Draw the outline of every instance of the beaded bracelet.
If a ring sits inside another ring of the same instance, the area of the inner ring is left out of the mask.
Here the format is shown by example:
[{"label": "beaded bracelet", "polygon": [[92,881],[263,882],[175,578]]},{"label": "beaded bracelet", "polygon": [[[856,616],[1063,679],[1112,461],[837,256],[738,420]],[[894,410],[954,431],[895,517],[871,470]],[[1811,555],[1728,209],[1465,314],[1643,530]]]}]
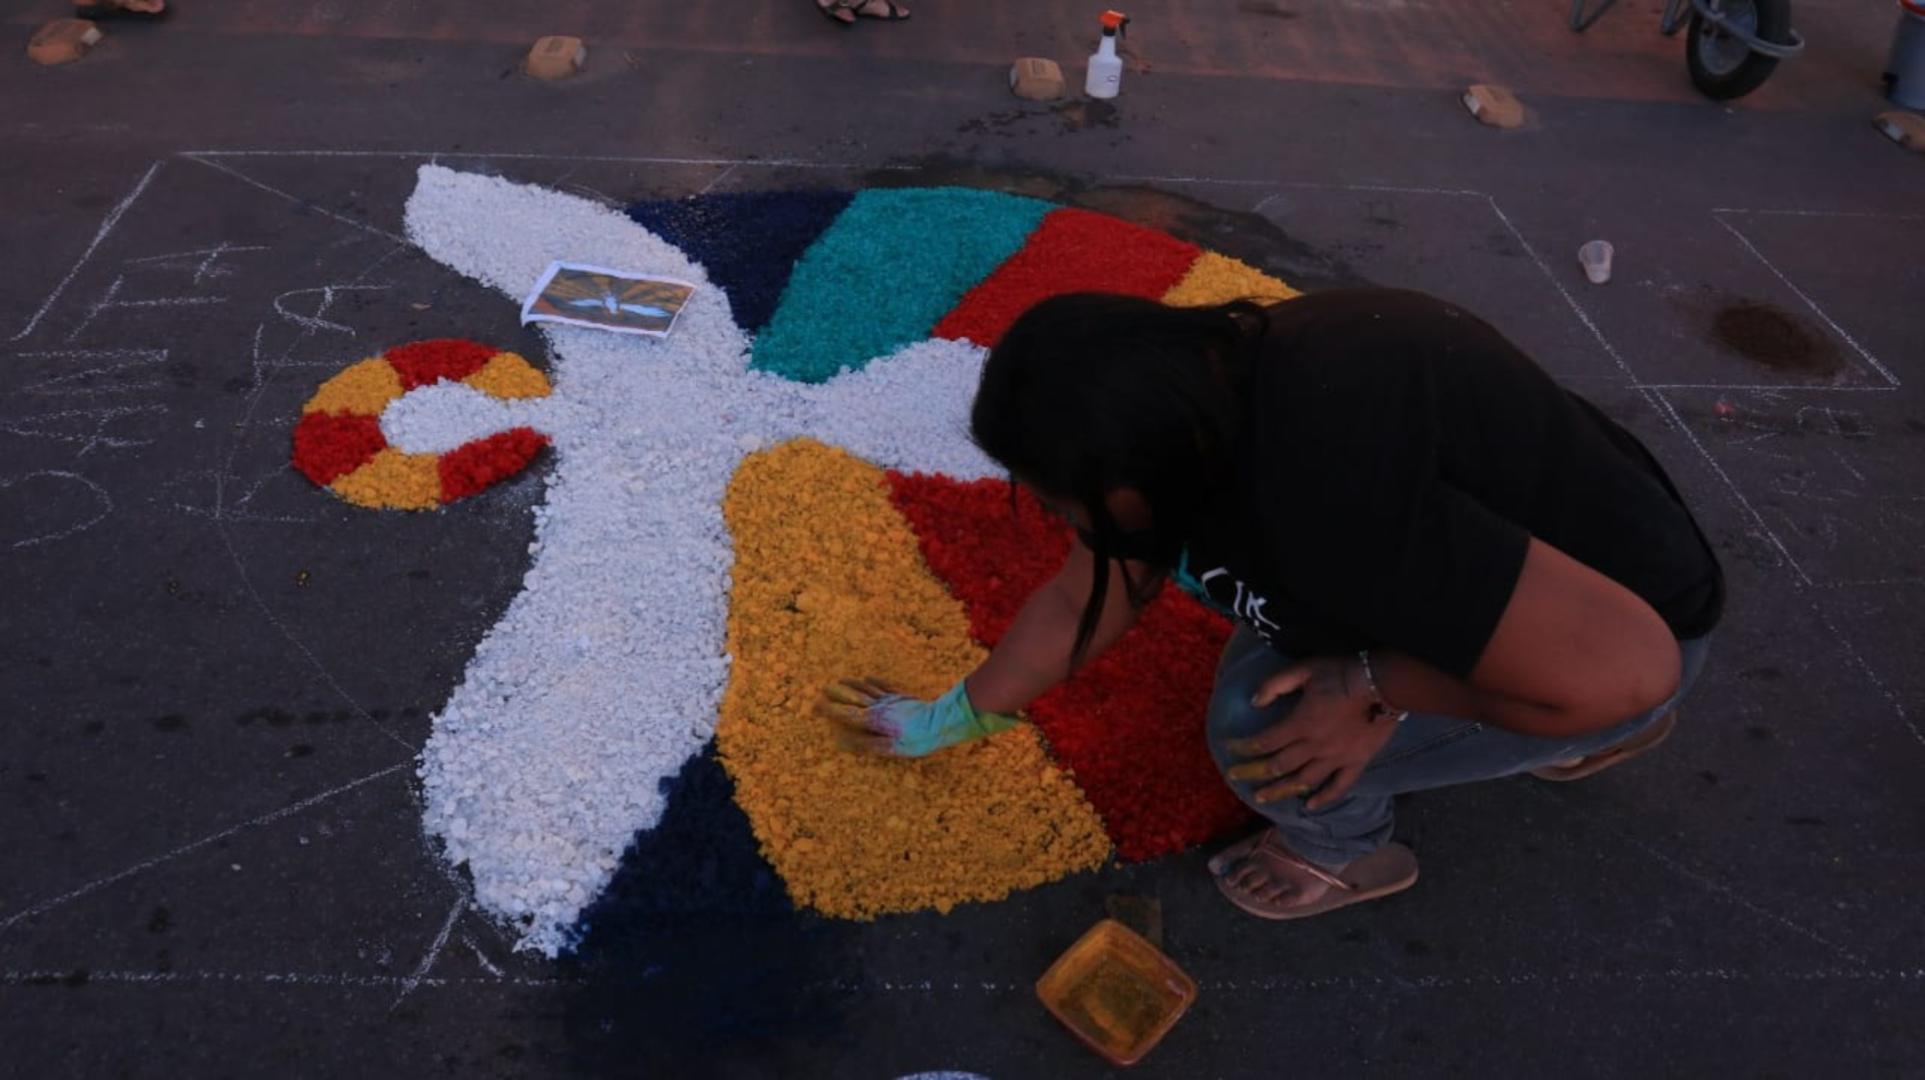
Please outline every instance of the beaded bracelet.
[{"label": "beaded bracelet", "polygon": [[1394,715],[1397,723],[1402,723],[1410,714],[1408,710],[1400,710],[1389,704],[1382,693],[1377,681],[1367,650],[1360,650],[1358,654],[1365,686],[1372,699],[1373,721],[1380,715]]}]

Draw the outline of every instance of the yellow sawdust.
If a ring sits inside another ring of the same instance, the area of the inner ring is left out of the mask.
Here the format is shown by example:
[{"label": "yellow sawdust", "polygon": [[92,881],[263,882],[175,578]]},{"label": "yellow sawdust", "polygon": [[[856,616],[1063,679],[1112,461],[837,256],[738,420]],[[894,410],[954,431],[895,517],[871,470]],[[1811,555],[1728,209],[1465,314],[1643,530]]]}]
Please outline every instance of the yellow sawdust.
[{"label": "yellow sawdust", "polygon": [[303,413],[326,412],[346,412],[361,415],[378,415],[388,403],[401,395],[403,391],[397,372],[385,359],[377,356],[356,362],[325,381],[303,407]]},{"label": "yellow sawdust", "polygon": [[370,508],[419,510],[434,508],[440,504],[441,482],[438,467],[439,454],[409,454],[388,446],[366,464],[338,478],[329,486],[336,494],[352,503]]},{"label": "yellow sawdust", "polygon": [[1294,298],[1300,295],[1297,290],[1243,262],[1215,252],[1205,251],[1184,277],[1161,298],[1164,303],[1179,306],[1201,306],[1225,303],[1238,299],[1273,300]]},{"label": "yellow sawdust", "polygon": [[719,717],[718,748],[763,849],[797,903],[833,916],[856,918],[988,900],[1103,863],[1110,849],[1099,818],[1070,779],[1050,761],[1035,730],[1027,725],[919,760],[882,759],[849,751],[834,743],[830,722],[812,712],[823,687],[843,677],[875,675],[918,697],[935,697],[972,669],[983,655],[969,637],[966,613],[926,568],[908,525],[891,505],[881,471],[837,449],[799,439],[747,458],[731,481],[724,508],[736,551],[728,625],[732,672]]},{"label": "yellow sawdust", "polygon": [[480,370],[462,380],[467,385],[501,399],[517,399],[546,396],[552,391],[547,377],[519,355],[511,352],[499,352],[489,359]]}]

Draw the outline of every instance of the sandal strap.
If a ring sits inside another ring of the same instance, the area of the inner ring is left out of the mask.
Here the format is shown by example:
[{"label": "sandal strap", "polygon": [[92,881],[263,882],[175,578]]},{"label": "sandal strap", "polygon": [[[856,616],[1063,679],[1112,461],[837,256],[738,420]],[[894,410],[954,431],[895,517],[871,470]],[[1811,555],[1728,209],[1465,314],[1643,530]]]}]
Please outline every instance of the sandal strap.
[{"label": "sandal strap", "polygon": [[1256,849],[1268,853],[1313,876],[1329,886],[1347,892],[1354,891],[1356,887],[1330,872],[1309,861],[1283,844],[1276,829],[1270,829],[1259,841]]}]

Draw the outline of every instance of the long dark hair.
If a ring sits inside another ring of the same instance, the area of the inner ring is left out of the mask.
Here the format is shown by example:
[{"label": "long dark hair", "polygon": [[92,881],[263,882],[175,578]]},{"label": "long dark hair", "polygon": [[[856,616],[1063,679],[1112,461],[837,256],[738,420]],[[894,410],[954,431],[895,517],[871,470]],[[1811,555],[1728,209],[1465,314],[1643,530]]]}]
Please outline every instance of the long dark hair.
[{"label": "long dark hair", "polygon": [[[1084,538],[1096,557],[1091,593],[1079,620],[1071,665],[1078,664],[1102,616],[1112,560],[1124,558],[1148,563],[1156,573],[1139,582],[1123,569],[1132,604],[1147,604],[1163,574],[1174,566],[1193,524],[1230,474],[1254,345],[1263,325],[1263,307],[1247,299],[1212,307],[1174,307],[1134,296],[1071,292],[1041,301],[1018,318],[988,355],[972,410],[971,427],[974,441],[1017,480],[1053,498],[1071,500],[1085,508],[1091,526]],[[1152,524],[1147,536],[1125,534],[1108,510],[1106,496],[1119,488],[1136,489],[1149,505]]]}]

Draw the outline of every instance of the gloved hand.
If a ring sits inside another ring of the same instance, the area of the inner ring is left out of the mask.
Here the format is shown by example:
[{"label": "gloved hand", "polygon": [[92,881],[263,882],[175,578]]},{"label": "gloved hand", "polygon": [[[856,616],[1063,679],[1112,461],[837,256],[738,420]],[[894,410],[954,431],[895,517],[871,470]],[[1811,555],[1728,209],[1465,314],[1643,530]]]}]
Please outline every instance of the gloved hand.
[{"label": "gloved hand", "polygon": [[888,756],[919,757],[958,743],[983,738],[1019,724],[1017,717],[977,711],[968,700],[965,683],[961,681],[934,702],[925,702],[901,694],[875,679],[845,680],[828,688],[817,711],[836,722],[840,741],[849,748]]}]

